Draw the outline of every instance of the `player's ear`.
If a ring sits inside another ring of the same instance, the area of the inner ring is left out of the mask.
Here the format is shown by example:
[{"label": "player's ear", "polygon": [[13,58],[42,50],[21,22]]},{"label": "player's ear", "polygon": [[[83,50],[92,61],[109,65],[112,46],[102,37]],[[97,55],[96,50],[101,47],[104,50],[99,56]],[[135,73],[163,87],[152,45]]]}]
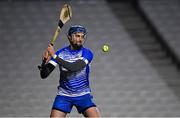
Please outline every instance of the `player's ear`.
[{"label": "player's ear", "polygon": [[73,38],[71,36],[67,35],[69,41],[70,40]]}]

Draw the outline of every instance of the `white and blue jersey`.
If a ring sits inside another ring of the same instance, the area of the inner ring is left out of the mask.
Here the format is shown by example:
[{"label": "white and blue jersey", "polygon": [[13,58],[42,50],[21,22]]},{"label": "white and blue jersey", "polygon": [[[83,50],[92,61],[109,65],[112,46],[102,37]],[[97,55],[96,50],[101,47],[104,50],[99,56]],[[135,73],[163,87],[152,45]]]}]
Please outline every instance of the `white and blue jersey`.
[{"label": "white and blue jersey", "polygon": [[[85,68],[82,69],[82,70],[74,72],[67,70],[65,67],[59,66],[60,72],[60,77],[58,89],[57,95],[69,96],[72,97],[81,96],[87,94],[91,92],[89,82],[89,76],[90,68],[90,64],[93,58],[93,54],[89,49],[82,47],[81,49],[77,50],[71,50],[70,46],[68,46],[66,47],[61,49],[56,52],[56,55],[60,58],[66,61],[70,62],[74,62],[80,59],[84,61],[86,64]],[[55,66],[58,64],[55,59],[52,59],[48,62]]]}]

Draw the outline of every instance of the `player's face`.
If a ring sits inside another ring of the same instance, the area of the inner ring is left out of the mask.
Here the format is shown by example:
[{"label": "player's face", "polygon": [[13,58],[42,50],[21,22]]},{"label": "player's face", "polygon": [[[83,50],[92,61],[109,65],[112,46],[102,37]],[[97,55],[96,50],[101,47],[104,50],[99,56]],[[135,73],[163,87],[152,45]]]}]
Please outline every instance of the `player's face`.
[{"label": "player's face", "polygon": [[71,39],[73,44],[80,46],[83,45],[84,41],[84,34],[82,33],[76,33],[72,34],[71,38],[73,39]]},{"label": "player's face", "polygon": [[72,37],[69,37],[69,40],[71,44],[74,48],[77,47],[81,47],[84,43],[85,39],[85,35],[83,33],[79,32],[80,33],[74,33],[70,36]]}]

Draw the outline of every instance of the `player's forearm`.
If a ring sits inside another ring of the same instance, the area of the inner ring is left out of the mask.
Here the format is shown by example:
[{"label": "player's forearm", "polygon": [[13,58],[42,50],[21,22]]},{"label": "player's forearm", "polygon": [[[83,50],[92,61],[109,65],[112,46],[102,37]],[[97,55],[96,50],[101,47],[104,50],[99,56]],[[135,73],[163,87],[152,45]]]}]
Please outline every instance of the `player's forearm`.
[{"label": "player's forearm", "polygon": [[55,68],[52,64],[48,63],[49,64],[43,64],[41,65],[40,74],[41,78],[44,79],[48,77],[49,75],[54,69]]},{"label": "player's forearm", "polygon": [[77,71],[82,70],[86,65],[86,63],[82,60],[78,60],[72,63],[70,62],[65,61],[62,59],[58,57],[53,58],[56,60],[58,64],[64,67],[69,70],[74,72]]}]

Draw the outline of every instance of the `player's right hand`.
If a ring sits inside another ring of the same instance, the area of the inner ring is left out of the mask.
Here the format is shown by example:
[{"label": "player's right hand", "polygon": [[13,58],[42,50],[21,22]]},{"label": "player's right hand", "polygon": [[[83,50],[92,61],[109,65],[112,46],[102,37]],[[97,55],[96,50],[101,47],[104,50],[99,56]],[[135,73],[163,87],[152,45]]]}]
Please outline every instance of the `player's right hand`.
[{"label": "player's right hand", "polygon": [[43,60],[45,60],[46,64],[48,63],[51,57],[49,54],[47,49],[46,49],[43,54]]}]

